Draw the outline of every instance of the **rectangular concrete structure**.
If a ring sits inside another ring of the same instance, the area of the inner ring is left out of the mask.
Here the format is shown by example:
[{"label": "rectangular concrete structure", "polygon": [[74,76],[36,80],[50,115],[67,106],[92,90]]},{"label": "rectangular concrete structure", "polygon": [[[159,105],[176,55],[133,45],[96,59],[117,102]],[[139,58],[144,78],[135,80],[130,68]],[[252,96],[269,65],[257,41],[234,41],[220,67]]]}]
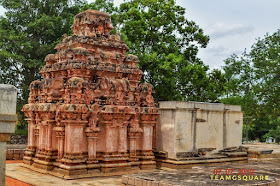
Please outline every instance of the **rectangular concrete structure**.
[{"label": "rectangular concrete structure", "polygon": [[159,107],[160,117],[159,117],[156,129],[156,151],[164,151],[168,152],[168,158],[178,158],[178,153],[191,152],[196,152],[200,149],[205,148],[215,148],[219,150],[230,147],[239,146],[242,144],[243,114],[241,110],[241,106],[235,105],[226,105],[218,103],[185,102],[173,101],[164,101],[159,103]]},{"label": "rectangular concrete structure", "polygon": [[17,94],[17,90],[14,86],[10,85],[0,84],[0,185],[5,185],[5,171],[6,163],[5,165],[6,157],[6,142],[11,140],[10,139],[10,133],[14,133],[15,131],[15,126],[17,121],[16,108]]}]

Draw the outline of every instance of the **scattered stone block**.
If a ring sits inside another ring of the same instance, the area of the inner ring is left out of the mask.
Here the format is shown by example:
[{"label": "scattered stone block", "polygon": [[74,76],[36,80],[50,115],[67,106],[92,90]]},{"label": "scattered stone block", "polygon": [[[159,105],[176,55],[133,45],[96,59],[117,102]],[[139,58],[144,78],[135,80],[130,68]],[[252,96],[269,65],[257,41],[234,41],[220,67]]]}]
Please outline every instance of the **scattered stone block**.
[{"label": "scattered stone block", "polygon": [[130,177],[129,175],[128,180],[128,185],[134,185],[135,183],[135,178],[134,177]]},{"label": "scattered stone block", "polygon": [[151,186],[159,186],[159,182],[157,181],[151,181]]},{"label": "scattered stone block", "polygon": [[122,175],[122,183],[124,184],[128,184],[128,176],[124,175],[123,177]]},{"label": "scattered stone block", "polygon": [[274,150],[261,150],[261,154],[271,154],[273,151]]},{"label": "scattered stone block", "polygon": [[135,181],[135,186],[143,186],[143,180],[141,178],[137,178],[136,176]]}]

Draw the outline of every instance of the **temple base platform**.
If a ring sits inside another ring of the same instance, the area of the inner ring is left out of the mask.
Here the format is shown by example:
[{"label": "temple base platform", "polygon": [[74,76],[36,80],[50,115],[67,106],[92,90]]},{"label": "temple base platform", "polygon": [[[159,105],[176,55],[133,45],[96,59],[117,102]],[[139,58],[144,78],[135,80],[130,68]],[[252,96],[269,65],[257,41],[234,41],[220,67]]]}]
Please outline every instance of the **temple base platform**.
[{"label": "temple base platform", "polygon": [[88,165],[70,166],[66,166],[60,163],[54,163],[50,166],[42,164],[36,163],[34,162],[31,166],[29,161],[27,165],[26,163],[19,165],[22,167],[28,168],[28,169],[45,174],[49,174],[58,177],[69,180],[72,179],[87,178],[91,177],[114,176],[128,174],[140,173],[149,172],[154,172],[156,169],[156,163],[154,162],[151,164],[142,165],[136,166],[132,163],[110,164],[96,164]]}]

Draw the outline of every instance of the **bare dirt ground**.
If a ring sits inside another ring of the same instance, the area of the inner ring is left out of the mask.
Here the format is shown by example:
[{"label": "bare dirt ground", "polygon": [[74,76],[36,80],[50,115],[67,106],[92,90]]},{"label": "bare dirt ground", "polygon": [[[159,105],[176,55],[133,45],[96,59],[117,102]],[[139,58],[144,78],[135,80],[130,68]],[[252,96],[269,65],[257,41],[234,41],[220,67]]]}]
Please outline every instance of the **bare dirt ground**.
[{"label": "bare dirt ground", "polygon": [[[19,181],[10,177],[6,176],[5,178],[6,186],[32,186],[29,184],[25,183],[21,181]],[[17,163],[22,163],[22,160],[8,160],[7,159],[6,164]]]},{"label": "bare dirt ground", "polygon": [[23,182],[17,180],[6,176],[5,180],[6,184],[6,186],[32,186],[29,184],[27,184]]},{"label": "bare dirt ground", "polygon": [[249,147],[250,150],[273,150],[272,154],[273,153],[280,153],[280,145],[278,144],[274,144],[258,143],[253,143],[251,144],[244,144],[241,146]]}]

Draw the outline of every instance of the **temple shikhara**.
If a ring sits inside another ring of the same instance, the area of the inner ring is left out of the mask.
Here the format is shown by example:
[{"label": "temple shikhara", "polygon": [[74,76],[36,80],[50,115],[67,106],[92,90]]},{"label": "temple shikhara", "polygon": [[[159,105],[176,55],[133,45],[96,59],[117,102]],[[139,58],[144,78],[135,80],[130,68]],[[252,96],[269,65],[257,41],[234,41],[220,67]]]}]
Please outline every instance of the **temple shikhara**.
[{"label": "temple shikhara", "polygon": [[45,58],[46,65],[40,71],[44,79],[33,81],[30,85],[30,92],[28,103],[21,109],[27,117],[28,125],[28,147],[25,153],[24,164],[33,168],[46,170],[50,173],[67,179],[100,175],[109,175],[136,172],[140,170],[156,169],[153,151],[155,143],[155,128],[158,111],[154,106],[153,94],[153,86],[147,83],[139,84],[143,72],[136,65],[139,61],[136,55],[125,55],[128,48],[118,35],[109,35],[113,28],[110,16],[105,13],[93,10],[88,10],[75,16],[74,23],[72,27],[74,34],[65,38],[54,48],[58,51],[54,54],[48,54]]}]

